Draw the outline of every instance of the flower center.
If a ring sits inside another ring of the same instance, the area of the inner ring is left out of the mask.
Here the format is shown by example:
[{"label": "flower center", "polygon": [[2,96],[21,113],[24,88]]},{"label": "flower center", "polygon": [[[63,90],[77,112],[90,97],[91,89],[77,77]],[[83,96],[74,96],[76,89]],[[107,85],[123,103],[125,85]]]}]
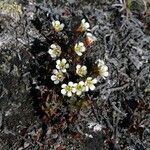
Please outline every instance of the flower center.
[{"label": "flower center", "polygon": [[82,91],[83,87],[82,85],[77,85],[77,89],[78,91]]},{"label": "flower center", "polygon": [[61,26],[57,24],[55,24],[55,28],[56,30],[60,30],[61,28]]},{"label": "flower center", "polygon": [[62,68],[65,68],[65,64],[64,63],[60,63],[59,67],[60,65],[60,68],[64,69]]},{"label": "flower center", "polygon": [[89,85],[89,86],[93,84],[92,80],[87,80],[87,85]]},{"label": "flower center", "polygon": [[62,80],[63,78],[62,74],[58,73],[60,74],[57,74],[56,76],[58,80]]},{"label": "flower center", "polygon": [[84,69],[83,68],[79,68],[78,73],[81,77],[82,76],[86,74]]},{"label": "flower center", "polygon": [[56,49],[55,47],[54,52],[56,55],[60,54],[60,51],[57,47]]},{"label": "flower center", "polygon": [[77,52],[80,52],[81,47],[79,46],[77,46],[76,49]]},{"label": "flower center", "polygon": [[65,90],[69,92],[72,91],[72,87],[71,86],[67,86],[66,85]]}]

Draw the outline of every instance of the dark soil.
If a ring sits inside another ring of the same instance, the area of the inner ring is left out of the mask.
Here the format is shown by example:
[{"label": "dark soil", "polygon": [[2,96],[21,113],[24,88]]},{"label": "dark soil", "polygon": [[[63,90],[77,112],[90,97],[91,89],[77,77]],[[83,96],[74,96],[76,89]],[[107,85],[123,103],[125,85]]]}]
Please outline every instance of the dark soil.
[{"label": "dark soil", "polygon": [[[146,8],[141,0],[132,2],[129,8],[126,8],[121,11],[122,7],[117,0],[110,0],[94,1],[90,0],[81,2],[72,0],[49,1],[49,0],[38,1],[34,2],[16,1],[23,6],[22,14],[2,13],[3,9],[0,12],[0,150],[66,150],[124,150],[148,150],[150,146],[150,130],[149,126],[150,122],[150,82],[150,66],[149,62],[150,50],[150,7],[148,2]],[[57,101],[53,101],[53,106],[57,108],[53,116],[49,117],[43,107],[49,93],[41,91],[41,88],[45,87],[49,89],[55,88],[53,84],[49,79],[50,75],[44,67],[49,66],[54,67],[54,62],[50,60],[46,52],[53,41],[59,43],[63,48],[67,48],[67,42],[71,45],[75,40],[72,31],[82,18],[86,18],[92,28],[92,32],[98,39],[90,49],[90,53],[86,54],[86,63],[90,64],[99,58],[105,60],[109,70],[109,77],[105,80],[101,79],[100,83],[94,93],[89,93],[90,97],[88,97],[86,102],[79,102],[75,105],[80,107],[80,109],[72,107],[66,101],[60,102],[57,98]],[[50,26],[52,18],[59,19],[65,23],[68,27],[64,33],[68,39],[65,39],[63,35],[56,37],[51,32]],[[91,122],[97,125],[101,125],[102,129],[96,132],[88,127]],[[92,135],[93,138],[85,136],[85,134]]]}]

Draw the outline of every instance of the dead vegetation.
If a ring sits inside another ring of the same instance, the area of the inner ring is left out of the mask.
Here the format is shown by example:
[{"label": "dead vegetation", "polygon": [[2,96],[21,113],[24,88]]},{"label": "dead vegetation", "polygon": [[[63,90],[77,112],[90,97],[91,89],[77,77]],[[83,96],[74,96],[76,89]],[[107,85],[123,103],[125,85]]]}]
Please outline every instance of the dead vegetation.
[{"label": "dead vegetation", "polygon": [[[42,4],[38,3],[30,3],[24,8],[19,20],[14,20],[13,17],[6,14],[1,14],[0,25],[0,63],[0,128],[0,149],[9,150],[33,149],[72,150],[97,150],[101,149],[112,150],[124,150],[128,149],[143,150],[147,150],[150,146],[149,137],[150,133],[149,126],[150,109],[149,102],[149,93],[150,89],[149,78],[149,71],[150,73],[149,62],[150,39],[149,32],[150,26],[149,5],[148,1],[142,0],[136,1],[132,0],[128,1],[115,0],[113,1],[104,1],[92,3],[88,1],[82,3],[72,1],[65,3],[62,1],[44,1]],[[65,100],[61,101],[54,93],[50,93],[49,89],[52,85],[47,70],[45,69],[47,65],[53,65],[48,56],[47,51],[52,41],[57,41],[61,39],[60,43],[65,45],[68,39],[72,42],[72,30],[81,19],[86,17],[92,28],[91,32],[96,36],[98,40],[90,49],[90,53],[87,54],[88,61],[94,62],[95,59],[104,59],[109,69],[109,77],[105,80],[101,79],[100,83],[94,93],[90,93],[85,102],[82,100],[68,104]],[[66,40],[63,34],[54,38],[51,32],[51,20],[54,18],[59,19],[69,27],[65,31]],[[46,112],[41,105],[50,98],[52,99],[51,106]],[[50,112],[51,116],[47,117]]]}]

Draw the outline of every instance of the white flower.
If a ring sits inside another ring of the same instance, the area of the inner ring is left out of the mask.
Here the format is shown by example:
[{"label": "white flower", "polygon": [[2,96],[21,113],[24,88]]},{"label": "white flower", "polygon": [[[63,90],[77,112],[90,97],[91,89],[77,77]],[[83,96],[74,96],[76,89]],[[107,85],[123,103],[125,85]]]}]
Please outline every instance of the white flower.
[{"label": "white flower", "polygon": [[59,23],[61,22],[57,20],[58,21],[53,20],[55,21],[52,21],[52,25],[56,32],[59,32],[63,30],[64,26],[64,24],[63,23]]},{"label": "white flower", "polygon": [[60,46],[56,44],[53,44],[49,47],[51,47],[48,51],[48,52],[51,56],[53,58],[59,57],[61,53],[61,47]]},{"label": "white flower", "polygon": [[88,77],[85,82],[85,90],[88,91],[89,91],[89,89],[93,91],[94,89],[95,91],[95,85],[93,85],[97,83],[97,79],[95,78],[96,79],[92,79],[92,77]]},{"label": "white flower", "polygon": [[98,64],[98,70],[99,76],[103,77],[105,79],[108,75],[109,74],[108,72],[108,68],[105,64],[104,61],[99,59],[97,62]]},{"label": "white flower", "polygon": [[56,63],[56,68],[62,71],[62,72],[66,72],[66,69],[69,68],[69,64],[67,63],[66,59],[61,59],[63,60],[57,60]]},{"label": "white flower", "polygon": [[67,84],[64,84],[60,87],[62,87],[61,93],[64,95],[68,95],[66,96],[71,97],[73,94],[74,93],[77,91],[75,90],[73,82],[69,82],[67,86]]},{"label": "white flower", "polygon": [[82,93],[83,92],[85,91],[85,83],[82,81],[78,82],[80,83],[76,83],[74,84],[75,90],[77,95],[80,96]]},{"label": "white flower", "polygon": [[94,44],[92,43],[98,39],[93,35],[91,33],[87,33],[86,36],[85,42],[87,46],[92,46],[90,45]]},{"label": "white flower", "polygon": [[86,48],[87,47],[85,47],[83,42],[78,42],[77,44],[76,42],[74,49],[77,54],[77,55],[82,56],[82,53],[85,52]]},{"label": "white flower", "polygon": [[58,83],[63,81],[64,79],[64,75],[60,70],[54,69],[53,71],[53,75],[51,76],[51,80],[54,81],[54,84],[58,84]]},{"label": "white flower", "polygon": [[91,25],[87,22],[85,21],[87,20],[83,19],[82,18],[81,23],[77,30],[79,32],[83,32],[87,30],[89,30],[90,26]]},{"label": "white flower", "polygon": [[76,68],[76,74],[82,77],[86,75],[87,73],[87,67],[85,66],[77,65]]}]

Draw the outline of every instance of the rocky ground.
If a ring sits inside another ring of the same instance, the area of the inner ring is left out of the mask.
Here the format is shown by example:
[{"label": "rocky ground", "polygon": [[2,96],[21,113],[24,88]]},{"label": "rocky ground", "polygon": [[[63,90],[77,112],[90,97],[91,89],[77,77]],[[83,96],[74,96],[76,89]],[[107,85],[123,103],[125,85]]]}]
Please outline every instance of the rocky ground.
[{"label": "rocky ground", "polygon": [[[118,0],[110,0],[94,1],[90,0],[81,2],[72,0],[48,1],[47,0],[27,1],[20,0],[15,3],[7,1],[0,1],[0,92],[0,150],[37,150],[35,149],[46,150],[50,149],[53,150],[98,150],[102,149],[111,150],[148,150],[150,146],[150,130],[149,126],[150,114],[149,98],[150,86],[150,66],[149,62],[150,50],[150,3],[145,0],[133,1],[135,0],[127,1],[125,4]],[[40,114],[38,108],[42,109],[37,96],[33,98],[33,82],[39,84],[37,80],[38,76],[33,73],[38,67],[37,62],[42,59],[39,51],[32,51],[36,40],[41,43],[46,41],[48,21],[46,19],[49,14],[53,14],[56,18],[60,16],[67,22],[75,16],[81,18],[86,17],[92,26],[92,31],[98,39],[93,47],[91,53],[86,57],[104,59],[109,69],[109,77],[105,80],[102,79],[95,92],[91,95],[92,99],[92,104],[88,107],[88,111],[80,111],[81,116],[84,116],[79,126],[75,124],[73,128],[78,131],[71,135],[67,132],[62,132],[62,138],[60,134],[53,134],[50,130],[52,125],[49,121],[45,123],[45,116]],[[89,124],[93,124],[98,127],[98,131],[92,131],[95,129],[89,129]],[[76,15],[67,14],[72,11]]]}]

